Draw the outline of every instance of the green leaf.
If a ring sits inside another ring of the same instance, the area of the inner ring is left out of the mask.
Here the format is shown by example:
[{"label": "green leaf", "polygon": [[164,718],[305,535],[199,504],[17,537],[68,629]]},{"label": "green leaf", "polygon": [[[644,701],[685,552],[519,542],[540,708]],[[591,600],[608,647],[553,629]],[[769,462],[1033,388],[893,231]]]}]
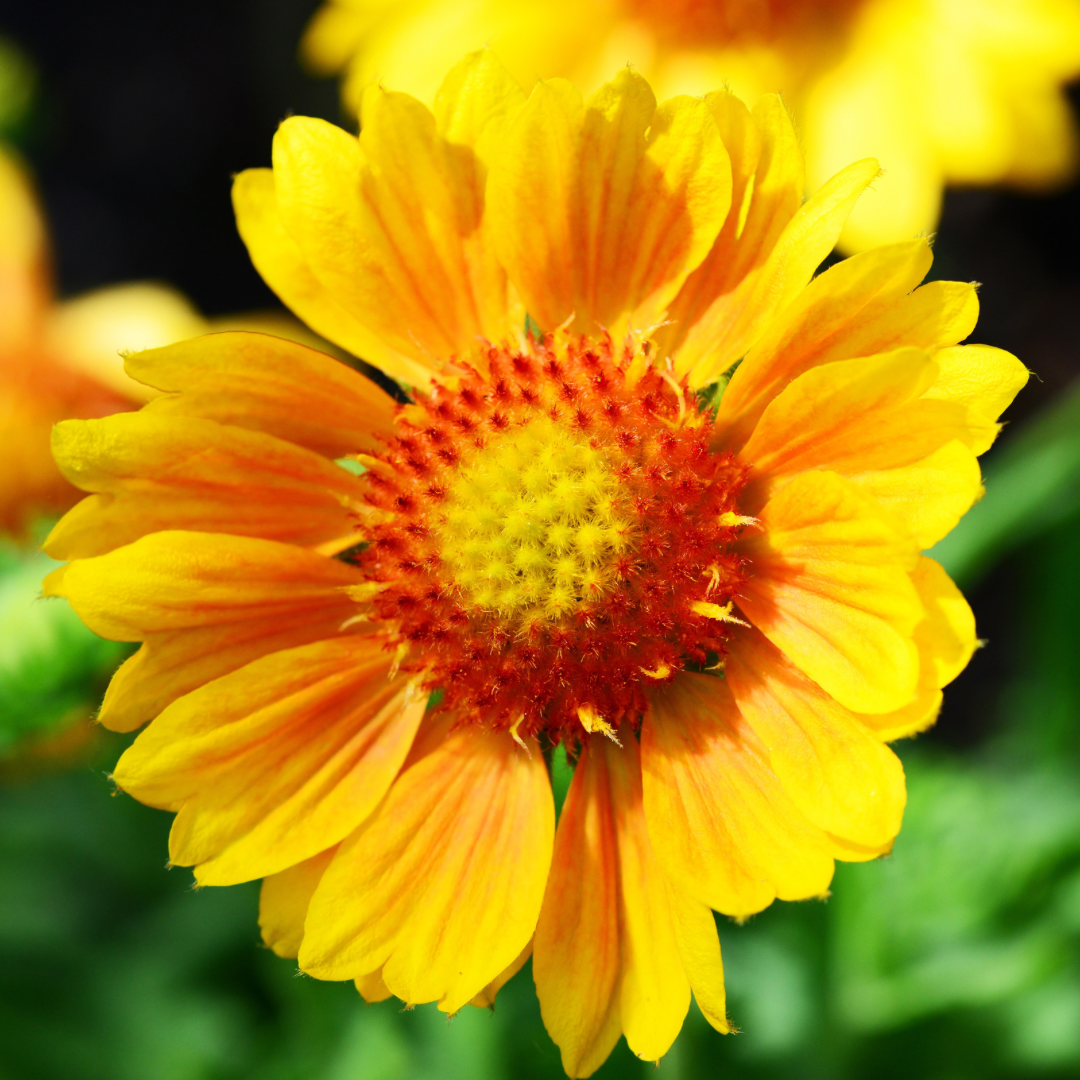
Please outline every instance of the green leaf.
[{"label": "green leaf", "polygon": [[44,732],[61,723],[79,708],[91,709],[100,697],[104,681],[128,651],[130,647],[102,639],[86,628],[63,598],[41,598],[41,583],[44,576],[59,565],[42,553],[27,554],[11,546],[0,550],[0,755],[11,750],[25,735]]}]

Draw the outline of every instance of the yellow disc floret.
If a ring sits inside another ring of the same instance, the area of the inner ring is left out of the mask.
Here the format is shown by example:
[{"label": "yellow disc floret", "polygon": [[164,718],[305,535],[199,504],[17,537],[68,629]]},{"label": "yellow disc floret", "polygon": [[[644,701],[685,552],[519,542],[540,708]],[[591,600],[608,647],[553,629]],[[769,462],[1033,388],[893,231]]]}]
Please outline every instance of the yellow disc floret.
[{"label": "yellow disc floret", "polygon": [[619,483],[604,452],[591,445],[587,436],[543,414],[486,445],[459,470],[449,491],[439,537],[443,564],[462,593],[464,604],[524,622],[538,618],[557,619],[574,608],[581,599],[600,597],[611,585],[613,560],[629,546],[631,529],[627,516],[620,512]]}]

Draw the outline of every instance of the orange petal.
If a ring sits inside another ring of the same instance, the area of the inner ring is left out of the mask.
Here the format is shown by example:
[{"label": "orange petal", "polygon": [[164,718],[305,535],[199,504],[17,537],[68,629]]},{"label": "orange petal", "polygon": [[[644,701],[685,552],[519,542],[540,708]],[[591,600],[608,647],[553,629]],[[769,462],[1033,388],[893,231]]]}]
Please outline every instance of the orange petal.
[{"label": "orange petal", "polygon": [[766,261],[780,233],[801,206],[806,186],[802,156],[789,114],[777,94],[764,95],[750,114],[741,100],[722,90],[707,95],[705,101],[720,131],[731,160],[733,179],[731,209],[709,254],[688,279],[669,308],[669,324],[655,335],[662,355],[673,355],[685,340],[690,329],[702,318],[713,304],[734,291],[747,276]]},{"label": "orange petal", "polygon": [[879,848],[890,845],[899,831],[906,799],[903,770],[897,757],[862,725],[859,718],[827,695],[796,668],[756,630],[733,634],[724,673],[737,707],[768,750],[769,763],[792,800],[807,819],[829,833],[864,847]]},{"label": "orange petal", "polygon": [[260,890],[259,923],[264,943],[280,957],[293,959],[297,956],[303,938],[304,924],[311,897],[336,850],[332,847],[300,863],[264,879]]},{"label": "orange petal", "polygon": [[907,572],[914,566],[916,554],[908,539],[888,523],[874,502],[836,474],[814,470],[795,477],[767,502],[760,515],[762,532],[742,542],[741,551],[751,559],[753,574],[737,601],[744,614],[809,677],[840,702],[857,712],[889,712],[908,704],[915,697],[919,658],[911,634],[925,613]]},{"label": "orange petal", "polygon": [[716,442],[734,450],[742,446],[766,406],[792,379],[818,365],[844,359],[872,355],[905,346],[935,350],[963,339],[973,330],[979,309],[974,285],[938,281],[916,289],[933,262],[928,242],[921,239],[868,251],[834,265],[814,279],[772,323],[740,364],[724,393],[717,416]]},{"label": "orange petal", "polygon": [[169,394],[150,402],[145,411],[150,414],[197,417],[264,433],[334,458],[381,445],[374,433],[393,431],[395,402],[374,383],[337,360],[294,342],[260,333],[225,332],[129,355],[124,366],[130,376]]},{"label": "orange petal", "polygon": [[815,367],[796,378],[768,405],[738,457],[770,482],[811,468],[826,469],[845,475],[902,467],[923,459],[955,439],[965,442],[978,437],[987,427],[986,421],[961,404],[922,397],[938,375],[937,366],[925,351],[907,348],[873,357],[837,361]]},{"label": "orange petal", "polygon": [[369,815],[390,785],[406,757],[428,697],[387,676],[393,660],[380,639],[351,637],[306,646],[262,658],[189,694],[166,709],[122,756],[113,775],[119,787],[148,804],[179,810],[169,843],[173,863],[196,866],[199,884],[229,884],[273,874],[339,842]]},{"label": "orange petal", "polygon": [[62,470],[71,483],[97,494],[81,503],[58,523],[45,543],[53,558],[66,559],[99,555],[159,529],[187,529],[259,537],[310,546],[350,536],[371,513],[364,503],[364,485],[357,477],[318,454],[264,434],[197,418],[154,415],[144,411],[89,421],[64,421],[53,430],[53,451]]},{"label": "orange petal", "polygon": [[608,773],[603,755],[585,748],[577,765],[560,815],[549,879],[536,931],[533,974],[545,1026],[561,1051],[563,1068],[570,1077],[590,1076],[607,1058],[622,1032],[618,990],[621,973],[619,851]]},{"label": "orange petal", "polygon": [[333,592],[316,608],[302,601],[294,613],[276,615],[272,620],[262,616],[146,635],[142,648],[119,667],[108,687],[97,719],[108,729],[120,732],[133,731],[181,696],[264,655],[339,636],[343,633],[371,632],[371,624],[356,622],[357,604],[344,592]]},{"label": "orange petal", "polygon": [[684,673],[670,686],[653,693],[641,733],[644,804],[656,855],[675,887],[715,909],[742,919],[768,906],[776,898],[793,900],[825,895],[832,876],[834,844],[800,812],[769,765],[767,750],[740,714],[723,679]]},{"label": "orange petal", "polygon": [[290,545],[252,538],[184,532],[158,532],[100,557],[78,560],[56,570],[44,580],[43,594],[66,596],[78,614],[94,632],[112,640],[141,641],[151,634],[253,620],[300,619],[306,611],[319,611],[340,598],[348,587],[363,584],[361,572],[347,564]]},{"label": "orange petal", "polygon": [[720,134],[703,102],[678,97],[658,107],[646,81],[626,68],[583,105],[575,90],[558,80],[538,84],[525,107],[509,127],[506,142],[490,178],[490,215],[501,256],[531,315],[545,331],[555,329],[574,313],[580,331],[593,334],[602,326],[619,339],[628,325],[644,328],[658,321],[674,293],[711,247],[730,205],[730,165]]},{"label": "orange petal", "polygon": [[554,828],[554,806],[544,761],[535,744],[527,754],[506,734],[469,727],[463,728],[401,775],[374,815],[344,843],[313,898],[300,959],[301,968],[322,979],[354,978],[381,968],[386,987],[409,1004],[437,1000],[441,1009],[451,1014],[473,998],[514,961],[533,934],[550,862]]},{"label": "orange petal", "polygon": [[533,970],[545,1025],[561,1050],[564,1068],[570,1076],[588,1076],[604,1062],[622,1030],[632,1051],[646,1060],[656,1060],[667,1052],[679,1031],[687,1011],[691,985],[712,1025],[727,1031],[720,950],[712,915],[704,905],[671,889],[654,856],[642,802],[641,769],[637,741],[631,732],[623,731],[622,746],[595,735],[584,745],[560,820],[552,871],[538,926]]},{"label": "orange petal", "polygon": [[733,290],[717,298],[687,332],[687,336],[674,354],[676,372],[687,376],[692,386],[703,386],[719,377],[747,352],[775,316],[797,297],[832,248],[857,198],[879,173],[878,163],[873,158],[851,164],[821,188],[794,214],[772,247],[766,262],[746,275]]}]

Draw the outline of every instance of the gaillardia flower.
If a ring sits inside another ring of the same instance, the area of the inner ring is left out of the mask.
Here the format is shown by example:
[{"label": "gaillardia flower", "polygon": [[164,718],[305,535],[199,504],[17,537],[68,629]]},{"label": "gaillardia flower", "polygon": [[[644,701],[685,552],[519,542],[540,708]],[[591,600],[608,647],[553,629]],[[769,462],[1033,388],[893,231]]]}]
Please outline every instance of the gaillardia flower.
[{"label": "gaillardia flower", "polygon": [[[728,1030],[714,910],[743,919],[773,902],[826,895],[835,859],[868,860],[890,849],[905,803],[903,771],[885,741],[924,729],[976,644],[971,611],[939,566],[918,553],[947,532],[980,494],[979,455],[1027,373],[1015,358],[992,348],[960,345],[977,319],[974,287],[941,281],[919,286],[932,261],[925,239],[866,252],[813,277],[878,163],[858,161],[803,204],[803,165],[787,113],[775,96],[750,111],[727,92],[657,104],[646,81],[627,69],[585,103],[568,82],[540,82],[528,98],[488,52],[469,55],[446,77],[432,113],[415,98],[374,87],[365,95],[360,139],[317,119],[289,118],[275,137],[273,169],[241,173],[234,189],[239,226],[256,266],[285,302],[316,330],[409,386],[404,404],[341,363],[296,344],[254,334],[222,333],[129,357],[128,373],[163,393],[138,414],[59,425],[54,448],[67,477],[93,494],[59,522],[47,550],[71,562],[46,581],[101,635],[144,643],[112,681],[100,717],[123,732],[152,721],[117,764],[115,782],[138,799],[176,812],[170,856],[208,886],[262,878],[261,924],[266,943],[320,979],[352,979],[366,999],[485,1005],[530,955],[544,1019],[571,1076],[589,1076],[624,1033],[635,1054],[657,1060],[675,1040],[693,993],[710,1024]],[[561,745],[577,765],[557,826],[546,757]]]},{"label": "gaillardia flower", "polygon": [[1080,4],[1075,0],[666,0],[327,0],[308,28],[301,51],[311,67],[325,74],[345,70],[343,91],[350,108],[358,105],[363,89],[378,78],[429,101],[443,72],[466,50],[490,44],[525,86],[537,77],[566,76],[591,90],[617,66],[630,62],[662,93],[703,93],[723,84],[748,101],[766,92],[783,92],[805,141],[811,191],[853,159],[873,154],[881,161],[886,173],[852,214],[839,242],[849,252],[907,238],[936,227],[944,184],[1006,183],[1037,190],[1063,182],[1075,172],[1078,140],[1063,85],[1080,73]]}]

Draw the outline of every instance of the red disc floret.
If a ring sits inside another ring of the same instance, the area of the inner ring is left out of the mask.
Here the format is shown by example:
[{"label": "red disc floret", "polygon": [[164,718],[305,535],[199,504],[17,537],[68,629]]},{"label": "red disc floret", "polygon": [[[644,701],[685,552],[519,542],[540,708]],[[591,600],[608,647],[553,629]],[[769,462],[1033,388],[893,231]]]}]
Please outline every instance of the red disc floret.
[{"label": "red disc floret", "polygon": [[[582,707],[614,727],[626,721],[636,728],[646,708],[645,691],[671,679],[685,667],[706,668],[724,656],[725,622],[693,611],[694,603],[725,606],[745,579],[744,560],[731,550],[741,526],[731,523],[748,470],[729,456],[708,451],[710,426],[692,391],[656,369],[630,347],[617,351],[610,341],[579,338],[557,343],[549,336],[516,350],[492,346],[487,349],[488,376],[469,371],[455,386],[438,385],[398,411],[397,433],[367,469],[369,503],[388,513],[384,523],[372,527],[369,546],[354,558],[370,579],[385,585],[373,603],[375,616],[393,629],[394,647],[406,646],[402,669],[423,672],[426,687],[443,691],[443,704],[467,720],[559,741],[582,731]],[[458,470],[540,416],[546,416],[602,454],[615,481],[616,499],[630,536],[605,567],[605,585],[597,594],[574,596],[570,609],[548,617],[483,608],[454,578],[443,551],[445,514]]]}]

